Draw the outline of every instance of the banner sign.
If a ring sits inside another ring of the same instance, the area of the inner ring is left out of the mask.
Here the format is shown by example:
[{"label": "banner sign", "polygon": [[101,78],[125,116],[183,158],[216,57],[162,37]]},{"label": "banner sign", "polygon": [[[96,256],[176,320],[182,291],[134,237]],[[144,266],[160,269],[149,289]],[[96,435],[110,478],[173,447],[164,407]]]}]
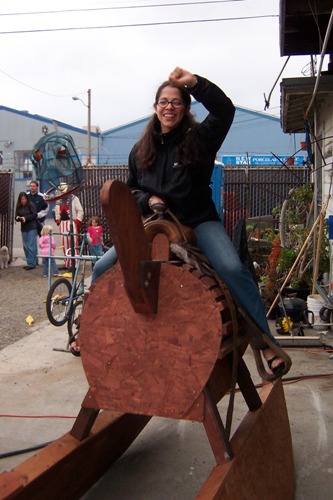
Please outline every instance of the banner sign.
[{"label": "banner sign", "polygon": [[[235,156],[222,156],[221,160],[224,166],[267,166],[283,166],[283,164],[290,165],[289,161],[286,160],[290,158],[289,156],[279,156],[278,158],[272,155],[237,155]],[[290,157],[294,160],[294,165],[299,166],[303,166],[306,160],[305,156],[294,156]]]}]

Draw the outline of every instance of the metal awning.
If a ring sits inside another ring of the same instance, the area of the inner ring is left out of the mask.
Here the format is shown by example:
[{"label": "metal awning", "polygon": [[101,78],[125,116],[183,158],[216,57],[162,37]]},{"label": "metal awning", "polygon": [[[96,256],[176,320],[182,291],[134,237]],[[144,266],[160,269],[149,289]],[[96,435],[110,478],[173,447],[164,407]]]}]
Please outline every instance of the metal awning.
[{"label": "metal awning", "polygon": [[[281,125],[284,133],[304,132],[304,116],[311,99],[315,85],[316,77],[301,77],[299,78],[287,78],[282,80],[281,87]],[[329,97],[329,94],[333,95],[333,75],[321,75],[318,89],[314,105],[319,110],[324,101]],[[313,106],[309,113],[308,119],[313,123]]]}]

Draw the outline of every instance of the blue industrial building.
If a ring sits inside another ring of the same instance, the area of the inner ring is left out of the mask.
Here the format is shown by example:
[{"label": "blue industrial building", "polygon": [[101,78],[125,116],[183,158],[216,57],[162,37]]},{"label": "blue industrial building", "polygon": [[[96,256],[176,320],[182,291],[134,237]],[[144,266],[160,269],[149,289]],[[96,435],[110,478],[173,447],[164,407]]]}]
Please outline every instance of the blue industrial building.
[{"label": "blue industrial building", "polygon": [[[222,161],[222,156],[257,155],[274,156],[291,156],[299,151],[303,134],[286,134],[282,132],[279,118],[274,117],[265,113],[253,111],[242,107],[236,107],[236,112],[233,124],[217,156],[218,161]],[[101,134],[98,161],[99,165],[127,165],[128,155],[133,145],[137,141],[150,118],[149,116],[133,122],[106,131]],[[192,102],[192,112],[198,121],[202,121],[208,113],[201,103]]]}]

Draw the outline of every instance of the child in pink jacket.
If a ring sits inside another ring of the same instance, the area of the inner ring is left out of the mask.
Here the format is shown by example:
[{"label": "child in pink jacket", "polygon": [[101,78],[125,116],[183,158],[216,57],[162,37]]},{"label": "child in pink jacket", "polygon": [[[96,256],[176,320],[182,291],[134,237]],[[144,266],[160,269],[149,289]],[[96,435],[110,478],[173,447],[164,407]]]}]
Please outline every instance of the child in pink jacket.
[{"label": "child in pink jacket", "polygon": [[41,236],[39,239],[39,246],[41,251],[43,266],[43,277],[48,277],[49,259],[51,259],[51,266],[53,275],[58,275],[59,271],[54,257],[50,257],[55,254],[56,243],[54,238],[52,235],[52,230],[53,230],[52,226],[44,225],[41,232]]}]

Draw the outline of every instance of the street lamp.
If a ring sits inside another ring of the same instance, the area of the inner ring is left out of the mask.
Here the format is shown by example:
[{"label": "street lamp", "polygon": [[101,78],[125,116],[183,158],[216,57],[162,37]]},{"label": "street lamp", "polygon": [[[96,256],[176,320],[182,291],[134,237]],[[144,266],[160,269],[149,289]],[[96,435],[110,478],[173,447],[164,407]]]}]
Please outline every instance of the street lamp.
[{"label": "street lamp", "polygon": [[88,95],[88,104],[85,104],[83,100],[80,98],[75,96],[71,98],[75,101],[81,101],[84,106],[88,108],[88,137],[87,158],[87,165],[91,165],[91,89],[88,89],[87,93]]}]

